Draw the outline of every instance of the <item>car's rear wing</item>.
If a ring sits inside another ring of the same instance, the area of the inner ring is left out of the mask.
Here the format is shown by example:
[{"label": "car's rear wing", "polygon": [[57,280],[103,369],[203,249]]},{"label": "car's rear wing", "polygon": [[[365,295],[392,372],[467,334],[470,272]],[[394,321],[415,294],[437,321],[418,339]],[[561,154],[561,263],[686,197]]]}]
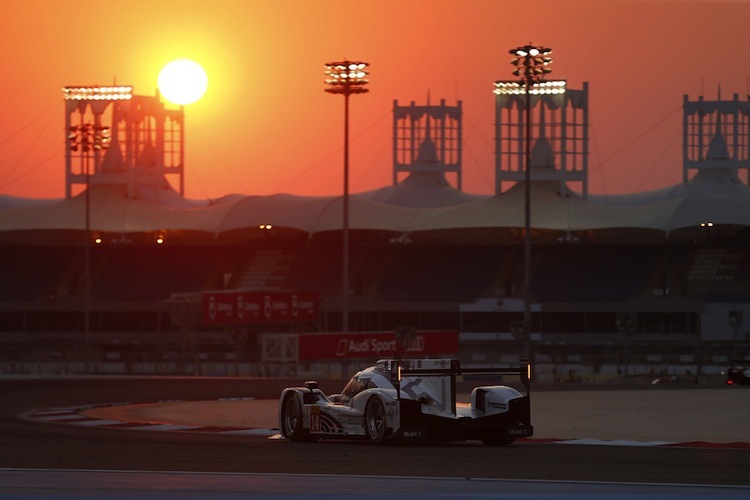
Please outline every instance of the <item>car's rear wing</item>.
[{"label": "car's rear wing", "polygon": [[530,364],[528,360],[522,358],[518,367],[504,368],[461,368],[459,360],[436,360],[430,364],[428,359],[417,363],[423,367],[415,367],[414,360],[391,360],[387,363],[391,373],[392,382],[397,391],[397,397],[401,400],[401,383],[404,378],[416,376],[423,377],[448,377],[450,386],[450,407],[452,412],[456,414],[456,380],[458,376],[467,375],[518,375],[525,389],[525,396],[530,398]]}]

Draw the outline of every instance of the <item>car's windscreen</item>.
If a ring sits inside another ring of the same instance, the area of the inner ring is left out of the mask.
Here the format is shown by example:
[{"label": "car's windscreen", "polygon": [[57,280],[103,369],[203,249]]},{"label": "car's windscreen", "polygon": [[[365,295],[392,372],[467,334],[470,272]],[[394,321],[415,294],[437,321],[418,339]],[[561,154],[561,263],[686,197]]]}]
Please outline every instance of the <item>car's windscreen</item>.
[{"label": "car's windscreen", "polygon": [[366,388],[369,378],[354,376],[347,384],[343,389],[342,394],[346,397],[350,399],[360,392]]}]

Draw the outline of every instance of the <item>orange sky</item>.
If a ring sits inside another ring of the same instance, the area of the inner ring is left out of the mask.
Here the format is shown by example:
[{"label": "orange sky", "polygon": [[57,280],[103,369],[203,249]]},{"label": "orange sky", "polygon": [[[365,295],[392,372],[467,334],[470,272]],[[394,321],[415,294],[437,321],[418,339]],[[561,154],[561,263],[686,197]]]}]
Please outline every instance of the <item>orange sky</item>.
[{"label": "orange sky", "polygon": [[573,89],[590,82],[591,133],[590,192],[611,194],[643,191],[681,182],[682,96],[715,98],[719,84],[725,98],[736,92],[745,100],[750,74],[749,2],[744,0],[561,0],[533,1],[479,0],[380,0],[376,2],[328,0],[133,0],[129,2],[75,2],[46,0],[0,1],[0,39],[2,67],[0,89],[0,194],[40,198],[64,196],[64,146],[63,85],[134,84],[136,94],[153,95],[159,70],[170,60],[183,57],[198,61],[208,72],[209,90],[203,99],[187,108],[187,148],[186,189],[189,198],[215,198],[229,193],[266,194],[281,192],[310,195],[342,193],[343,97],[324,93],[324,63],[346,57],[370,62],[370,93],[351,98],[351,191],[359,192],[391,183],[392,100],[405,104],[445,98],[450,105],[460,98],[464,108],[464,192],[493,193],[494,80],[511,79],[510,48],[531,42],[553,48],[552,77],[566,79]]}]

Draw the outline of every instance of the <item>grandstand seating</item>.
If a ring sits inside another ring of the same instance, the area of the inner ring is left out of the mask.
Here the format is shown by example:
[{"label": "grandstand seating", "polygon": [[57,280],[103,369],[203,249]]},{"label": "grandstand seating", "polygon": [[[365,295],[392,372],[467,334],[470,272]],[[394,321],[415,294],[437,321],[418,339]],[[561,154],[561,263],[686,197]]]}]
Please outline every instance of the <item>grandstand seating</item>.
[{"label": "grandstand seating", "polygon": [[495,282],[501,265],[501,255],[496,248],[476,246],[431,247],[406,246],[393,251],[390,259],[382,273],[377,289],[377,294],[386,301],[425,301],[472,302],[488,293]]},{"label": "grandstand seating", "polygon": [[96,248],[95,257],[92,267],[93,277],[92,295],[99,301],[122,301],[143,302],[165,300],[175,293],[198,292],[207,288],[213,288],[209,282],[209,277],[213,276],[215,268],[221,261],[220,252],[216,247],[125,246],[121,247]]},{"label": "grandstand seating", "polygon": [[317,292],[323,297],[336,295],[340,293],[342,282],[341,245],[324,246],[311,246],[296,250],[295,254],[291,259],[285,275],[279,280],[283,288],[307,292]]},{"label": "grandstand seating", "polygon": [[0,302],[34,302],[48,299],[51,293],[57,293],[59,285],[75,266],[78,258],[82,259],[81,252],[70,247],[31,246],[27,247],[9,246],[1,246],[0,251],[0,274],[2,278],[0,288]]},{"label": "grandstand seating", "polygon": [[252,253],[249,262],[243,271],[237,288],[242,289],[262,289],[283,288],[285,280],[289,273],[291,265],[296,256],[291,252],[279,249],[261,249]]},{"label": "grandstand seating", "polygon": [[[311,244],[273,248],[237,245],[177,246],[128,245],[92,248],[92,293],[95,300],[102,302],[152,302],[169,298],[171,294],[223,288],[244,289],[281,289],[316,292],[324,298],[339,295],[341,287],[341,249],[339,244]],[[739,247],[662,248],[648,245],[537,245],[532,252],[532,295],[537,302],[591,302],[620,301],[652,292],[649,286],[655,282],[682,295],[719,301],[750,300],[750,254]],[[513,296],[521,293],[521,255],[517,246],[445,245],[365,245],[352,247],[350,279],[353,296],[369,296],[387,302],[472,302],[482,297]],[[45,302],[53,291],[59,297],[82,294],[83,248],[71,246],[0,246],[0,302]]]},{"label": "grandstand seating", "polygon": [[696,251],[688,276],[688,281],[693,282],[734,281],[743,259],[743,253],[737,250],[731,251],[724,248],[703,248]]},{"label": "grandstand seating", "polygon": [[698,248],[693,254],[687,274],[686,286],[689,294],[695,297],[720,302],[746,301],[750,300],[750,255],[743,248],[719,247]]},{"label": "grandstand seating", "polygon": [[[532,247],[532,298],[534,304],[542,304],[544,335],[560,334],[562,339],[583,339],[614,334],[615,317],[625,303],[638,314],[638,333],[680,343],[696,333],[700,321],[696,313],[684,310],[687,303],[700,307],[700,300],[738,304],[750,301],[750,255],[741,244],[704,246],[691,243],[663,245],[633,244],[537,244]],[[111,339],[129,339],[134,333],[171,332],[177,326],[168,306],[159,303],[174,294],[223,289],[279,289],[318,293],[322,299],[320,322],[303,326],[311,330],[338,328],[342,271],[341,240],[314,241],[284,240],[202,244],[125,244],[92,246],[92,328]],[[521,318],[517,306],[499,312],[493,309],[462,312],[458,304],[502,304],[501,298],[520,298],[523,293],[523,245],[517,244],[494,245],[429,243],[391,244],[382,241],[365,243],[355,240],[350,252],[351,324],[357,330],[389,330],[404,324],[423,329],[461,329],[465,332],[489,332],[505,336],[507,349],[516,349],[510,338],[511,324]],[[82,330],[84,252],[81,246],[0,245],[0,332],[54,332],[53,338],[73,337]],[[472,352],[485,349],[483,341],[462,347]],[[264,329],[286,331],[289,325],[264,325]],[[216,332],[203,331],[208,346]],[[553,356],[561,355],[556,346],[545,346]],[[63,350],[42,343],[40,348],[55,352]],[[248,340],[247,353],[258,347],[253,340]],[[574,351],[582,346],[569,340]],[[5,335],[6,342],[19,337]],[[78,345],[70,342],[66,352]],[[683,347],[692,353],[689,341]],[[670,312],[671,300],[677,307]],[[616,348],[611,359],[620,355]]]},{"label": "grandstand seating", "polygon": [[643,292],[655,268],[659,254],[657,248],[646,246],[631,247],[625,246],[554,246],[536,250],[536,267],[533,273],[532,293],[536,300],[543,302],[560,302],[585,301],[589,302],[620,301],[636,296]]}]

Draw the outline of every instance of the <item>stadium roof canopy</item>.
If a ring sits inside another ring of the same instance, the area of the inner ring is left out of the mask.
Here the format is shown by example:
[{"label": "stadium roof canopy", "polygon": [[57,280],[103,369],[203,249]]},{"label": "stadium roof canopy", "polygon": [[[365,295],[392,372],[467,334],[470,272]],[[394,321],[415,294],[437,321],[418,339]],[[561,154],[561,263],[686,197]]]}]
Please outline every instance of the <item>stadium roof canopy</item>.
[{"label": "stadium roof canopy", "polygon": [[[187,200],[179,197],[166,184],[159,193],[152,188],[141,191],[138,197],[127,197],[125,186],[105,183],[100,179],[90,187],[90,228],[94,231],[119,234],[180,230],[203,233],[215,239],[226,233],[269,225],[312,235],[341,229],[342,196],[311,197],[282,194],[266,196],[231,195],[214,201]],[[675,231],[707,224],[739,226],[750,226],[750,188],[728,175],[700,173],[689,182],[664,190],[612,197],[592,197],[585,199],[570,191],[561,192],[559,182],[536,182],[532,184],[532,227],[536,230],[568,233],[597,230],[634,229],[655,231],[666,236]],[[524,224],[524,189],[520,183],[498,196],[471,195],[456,191],[437,173],[413,173],[398,185],[352,195],[350,201],[350,228],[408,234],[462,230],[488,230],[522,228]],[[68,199],[46,200],[0,197],[0,238],[5,239],[11,235],[56,231],[79,231],[85,229],[85,193]]]}]

